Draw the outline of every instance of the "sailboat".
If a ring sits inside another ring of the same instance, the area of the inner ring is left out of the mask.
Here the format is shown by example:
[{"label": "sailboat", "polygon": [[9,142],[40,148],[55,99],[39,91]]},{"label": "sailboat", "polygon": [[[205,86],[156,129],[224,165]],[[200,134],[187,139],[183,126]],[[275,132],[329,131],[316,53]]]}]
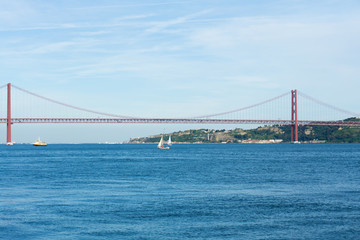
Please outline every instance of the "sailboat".
[{"label": "sailboat", "polygon": [[164,142],[163,137],[162,135],[159,143],[157,147],[159,149],[170,149],[170,147],[168,146],[164,146]]},{"label": "sailboat", "polygon": [[170,134],[169,139],[167,145],[170,146],[172,146],[171,136]]}]

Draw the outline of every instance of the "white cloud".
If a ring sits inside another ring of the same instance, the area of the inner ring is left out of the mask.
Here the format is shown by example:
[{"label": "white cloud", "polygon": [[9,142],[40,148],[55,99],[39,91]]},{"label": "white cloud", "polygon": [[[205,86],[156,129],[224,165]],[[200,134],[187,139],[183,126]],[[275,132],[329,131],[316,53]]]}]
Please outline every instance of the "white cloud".
[{"label": "white cloud", "polygon": [[278,89],[281,87],[276,81],[268,79],[264,77],[256,76],[236,76],[234,77],[229,77],[225,78],[225,82],[228,86],[239,87],[244,87],[244,86],[248,87],[252,87],[262,89]]},{"label": "white cloud", "polygon": [[297,20],[291,20],[275,17],[255,17],[253,18],[234,18],[209,27],[201,28],[193,32],[191,39],[195,44],[211,48],[230,48],[244,45],[245,44],[272,44],[285,43],[289,41],[299,40],[300,41],[323,37],[336,33],[337,24],[331,23],[318,23],[309,21]]},{"label": "white cloud", "polygon": [[[359,17],[354,15],[331,15],[301,14],[266,15],[274,12],[261,12],[262,16],[256,12],[240,15],[242,4],[228,5],[222,2],[218,8],[211,4],[164,9],[147,8],[145,3],[135,11],[119,9],[112,11],[112,6],[100,5],[99,15],[88,13],[86,4],[78,4],[79,15],[62,15],[60,11],[55,13],[56,17],[48,17],[52,11],[42,14],[26,23],[13,26],[0,25],[2,36],[0,54],[4,56],[1,61],[3,68],[2,72],[15,79],[30,78],[56,85],[60,80],[69,83],[96,87],[99,82],[105,82],[134,93],[139,97],[133,100],[133,104],[139,104],[138,112],[142,111],[145,98],[147,111],[152,112],[151,106],[157,106],[153,96],[171,92],[174,99],[196,99],[190,103],[170,103],[167,107],[175,106],[195,112],[198,106],[211,114],[211,103],[221,109],[222,104],[231,110],[241,97],[241,104],[248,105],[257,100],[251,93],[261,94],[265,99],[285,90],[296,88],[309,92],[331,85],[337,86],[335,91],[342,91],[346,88],[336,80],[353,87],[348,91],[355,91],[358,85],[358,53],[360,38],[357,29],[360,24]],[[356,94],[347,94],[353,98],[354,106],[357,101]],[[42,4],[35,9],[40,13],[43,8]],[[223,5],[234,10],[226,10]],[[331,94],[321,90],[321,94]],[[124,110],[125,114],[133,114]]]},{"label": "white cloud", "polygon": [[39,54],[55,52],[62,51],[70,46],[73,46],[77,43],[73,42],[56,42],[58,43],[53,43],[49,44],[39,47],[36,48],[28,52],[28,53],[35,54]]},{"label": "white cloud", "polygon": [[149,24],[153,25],[145,31],[148,33],[156,33],[161,31],[172,26],[185,23],[197,17],[207,14],[211,12],[211,10],[204,10],[196,13],[191,14],[180,17],[170,20],[163,21],[157,22],[153,22]]},{"label": "white cloud", "polygon": [[72,8],[70,9],[81,10],[88,10],[95,9],[93,10],[105,9],[124,8],[140,7],[157,6],[165,5],[169,5],[186,4],[191,3],[191,1],[168,1],[166,2],[159,2],[147,3],[131,4],[113,5],[104,5],[88,6],[84,7]]},{"label": "white cloud", "polygon": [[0,3],[0,27],[1,25],[8,26],[13,26],[17,24],[26,23],[28,19],[36,16],[36,10],[26,1],[11,1],[1,0]]}]

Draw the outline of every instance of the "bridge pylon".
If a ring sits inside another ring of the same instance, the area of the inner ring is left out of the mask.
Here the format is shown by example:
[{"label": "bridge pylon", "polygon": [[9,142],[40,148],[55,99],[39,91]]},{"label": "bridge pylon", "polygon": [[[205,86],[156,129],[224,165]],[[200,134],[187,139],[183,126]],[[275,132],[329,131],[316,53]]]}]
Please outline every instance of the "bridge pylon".
[{"label": "bridge pylon", "polygon": [[298,141],[298,121],[297,96],[297,90],[292,90],[291,93],[291,123],[292,121],[291,128],[291,142],[293,142],[297,143]]},{"label": "bridge pylon", "polygon": [[11,145],[13,144],[11,138],[11,126],[12,122],[11,117],[11,83],[8,83],[7,86],[7,145]]}]

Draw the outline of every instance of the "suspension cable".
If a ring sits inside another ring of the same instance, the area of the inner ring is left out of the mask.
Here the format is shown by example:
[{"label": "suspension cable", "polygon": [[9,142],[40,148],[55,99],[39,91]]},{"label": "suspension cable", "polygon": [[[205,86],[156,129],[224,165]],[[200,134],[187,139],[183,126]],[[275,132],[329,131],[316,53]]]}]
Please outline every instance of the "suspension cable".
[{"label": "suspension cable", "polygon": [[298,91],[299,94],[304,97],[310,100],[319,104],[327,107],[340,112],[348,114],[355,117],[359,117],[360,115],[360,114],[355,113],[339,108],[324,102],[314,98],[302,92]]},{"label": "suspension cable", "polygon": [[249,109],[265,104],[273,101],[285,96],[289,94],[289,92],[284,93],[276,97],[263,101],[256,104],[241,108],[225,112],[213,114],[200,116],[192,117],[195,118],[207,118],[216,116],[223,115],[231,113],[238,112]]},{"label": "suspension cable", "polygon": [[95,111],[79,107],[74,106],[69,104],[64,103],[36,94],[29,91],[21,88],[14,85],[11,86],[21,91],[34,96],[45,100],[53,103],[67,107],[78,110],[86,112],[100,115],[113,117],[120,118],[137,119],[137,118],[129,116],[118,115],[106,113]]}]

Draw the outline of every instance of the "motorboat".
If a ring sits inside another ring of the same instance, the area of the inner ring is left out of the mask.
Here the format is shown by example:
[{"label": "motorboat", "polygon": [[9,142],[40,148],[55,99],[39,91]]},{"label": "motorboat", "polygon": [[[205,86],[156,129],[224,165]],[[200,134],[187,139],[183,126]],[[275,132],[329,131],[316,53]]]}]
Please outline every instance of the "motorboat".
[{"label": "motorboat", "polygon": [[42,142],[39,137],[33,144],[33,146],[47,146],[47,143],[46,142]]}]

